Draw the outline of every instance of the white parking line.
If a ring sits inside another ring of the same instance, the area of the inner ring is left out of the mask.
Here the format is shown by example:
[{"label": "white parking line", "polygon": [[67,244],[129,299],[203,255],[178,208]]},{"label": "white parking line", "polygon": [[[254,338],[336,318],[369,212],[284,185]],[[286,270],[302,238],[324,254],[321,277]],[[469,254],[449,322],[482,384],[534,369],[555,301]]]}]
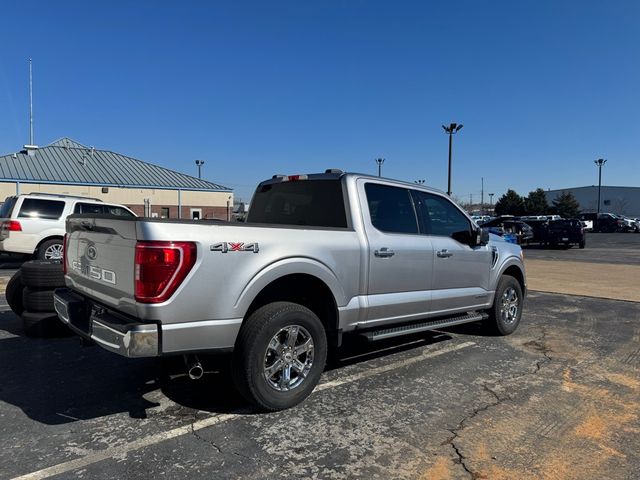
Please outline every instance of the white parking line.
[{"label": "white parking line", "polygon": [[[200,420],[188,425],[152,435],[115,447],[99,451],[62,463],[14,478],[13,480],[40,480],[48,478],[88,466],[101,461],[147,447],[174,438],[222,423],[227,422],[243,415],[239,414],[221,414],[212,417]],[[427,351],[414,357],[378,367],[373,369],[321,384],[315,389],[314,393],[333,388],[369,377],[401,368],[431,358],[473,346],[475,342],[466,342],[456,345],[447,345],[436,350]]]}]

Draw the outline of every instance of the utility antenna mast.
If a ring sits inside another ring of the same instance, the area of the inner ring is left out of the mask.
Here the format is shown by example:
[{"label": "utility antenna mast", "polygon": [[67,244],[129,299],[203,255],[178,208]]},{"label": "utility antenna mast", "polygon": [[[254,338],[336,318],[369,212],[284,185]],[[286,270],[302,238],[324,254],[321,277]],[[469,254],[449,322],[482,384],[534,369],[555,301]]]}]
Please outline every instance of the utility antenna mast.
[{"label": "utility antenna mast", "polygon": [[29,120],[30,134],[29,141],[29,145],[34,145],[33,130],[33,99],[32,76],[32,60],[33,59],[29,58],[29,101],[30,105]]}]

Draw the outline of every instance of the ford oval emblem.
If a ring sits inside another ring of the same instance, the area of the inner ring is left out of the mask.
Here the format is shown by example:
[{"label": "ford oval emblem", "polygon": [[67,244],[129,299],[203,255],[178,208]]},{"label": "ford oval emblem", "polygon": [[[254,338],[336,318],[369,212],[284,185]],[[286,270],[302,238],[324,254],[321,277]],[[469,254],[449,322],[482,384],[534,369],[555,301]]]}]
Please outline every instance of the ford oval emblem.
[{"label": "ford oval emblem", "polygon": [[95,248],[96,247],[92,245],[87,248],[87,253],[86,251],[87,258],[91,260],[95,260],[97,257],[97,249]]}]

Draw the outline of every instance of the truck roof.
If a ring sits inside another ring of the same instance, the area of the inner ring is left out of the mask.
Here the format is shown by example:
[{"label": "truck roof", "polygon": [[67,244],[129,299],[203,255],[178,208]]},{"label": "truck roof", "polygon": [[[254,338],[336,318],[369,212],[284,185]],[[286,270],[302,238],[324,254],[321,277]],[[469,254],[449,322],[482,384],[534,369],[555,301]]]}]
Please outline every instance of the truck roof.
[{"label": "truck roof", "polygon": [[266,180],[259,183],[258,187],[265,185],[293,181],[318,180],[336,180],[345,177],[354,177],[375,180],[382,180],[410,187],[416,189],[440,193],[444,193],[443,191],[426,185],[384,177],[379,177],[375,175],[353,172],[346,172],[339,169],[328,169],[321,173],[293,174],[288,175],[280,174],[273,175],[271,179]]}]

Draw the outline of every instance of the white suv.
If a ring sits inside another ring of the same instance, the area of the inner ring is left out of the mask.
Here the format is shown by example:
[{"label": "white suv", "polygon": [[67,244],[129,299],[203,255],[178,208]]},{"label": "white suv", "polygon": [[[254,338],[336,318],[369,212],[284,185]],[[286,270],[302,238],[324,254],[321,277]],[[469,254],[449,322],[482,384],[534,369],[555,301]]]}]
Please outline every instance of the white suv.
[{"label": "white suv", "polygon": [[61,258],[66,216],[75,213],[107,214],[129,217],[136,217],[132,211],[121,205],[105,203],[98,199],[51,194],[33,193],[7,197],[0,208],[0,251],[27,254],[34,254],[40,259],[57,259]]}]

